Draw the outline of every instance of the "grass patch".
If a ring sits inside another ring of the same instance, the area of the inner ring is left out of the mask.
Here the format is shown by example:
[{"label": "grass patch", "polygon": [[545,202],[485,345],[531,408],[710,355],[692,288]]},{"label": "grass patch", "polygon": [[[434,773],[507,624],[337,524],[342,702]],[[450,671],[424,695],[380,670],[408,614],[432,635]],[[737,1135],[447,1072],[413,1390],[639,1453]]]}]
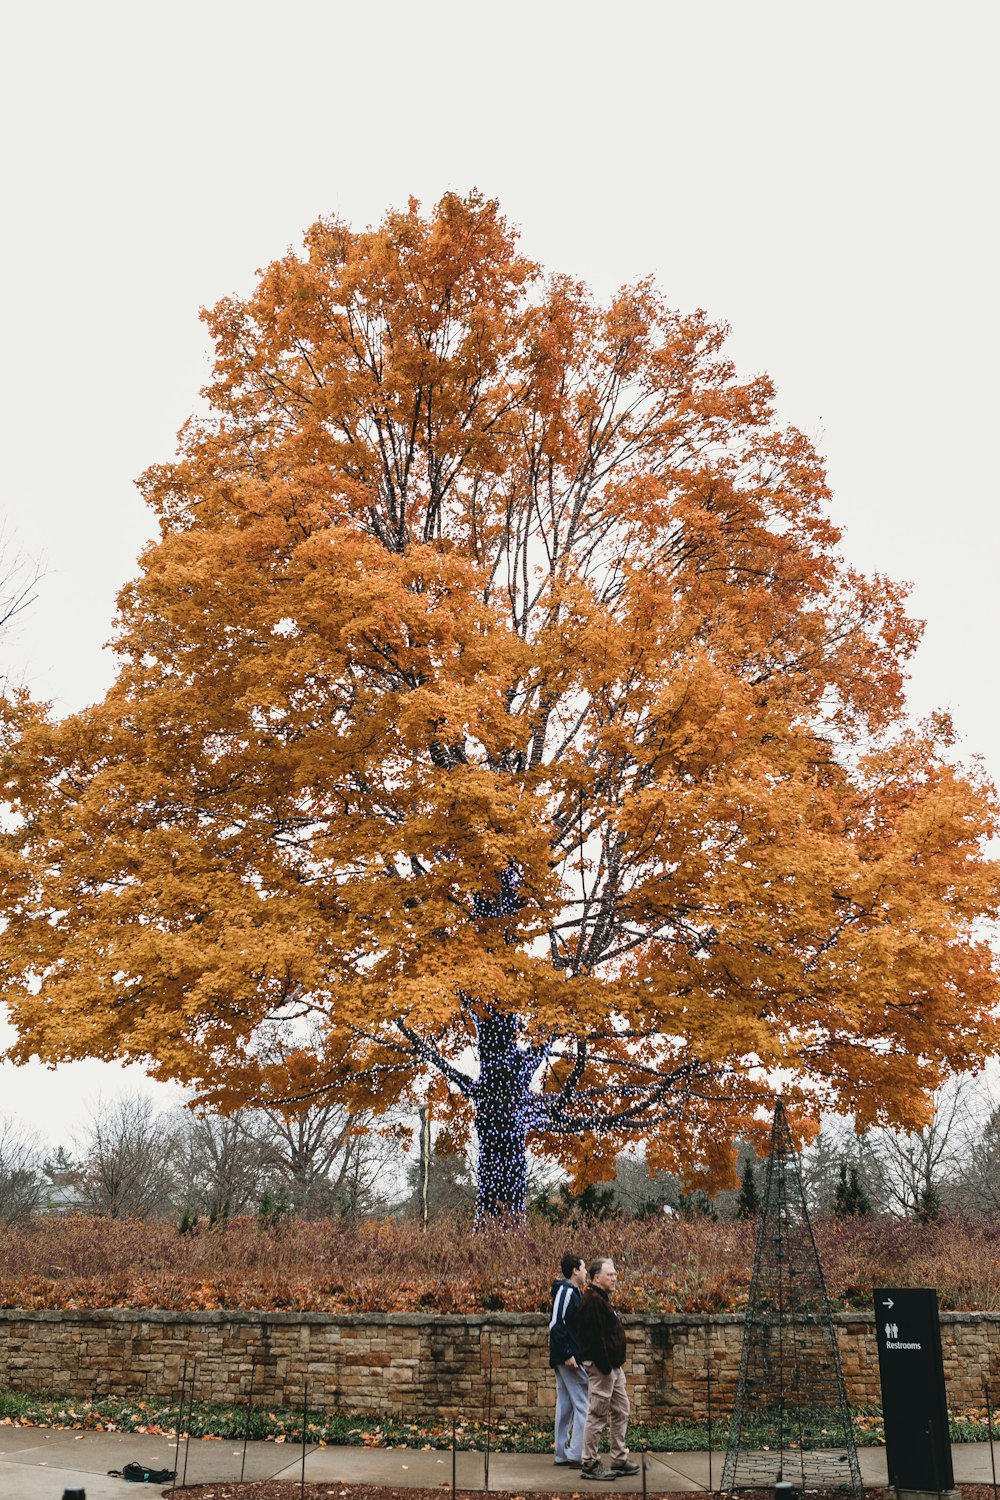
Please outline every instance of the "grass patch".
[{"label": "grass patch", "polygon": [[[175,1403],[107,1398],[85,1402],[64,1395],[0,1393],[0,1424],[94,1431],[118,1431],[177,1436],[179,1413]],[[443,1449],[451,1448],[452,1422],[435,1416],[412,1421],[383,1415],[312,1409],[307,1413],[307,1439],[312,1444]],[[196,1437],[299,1442],[302,1434],[302,1410],[256,1403],[251,1407],[196,1402],[182,1431]],[[633,1451],[682,1452],[724,1449],[728,1433],[728,1417],[721,1417],[714,1421],[711,1434],[705,1421],[630,1422],[629,1443]],[[489,1433],[492,1451],[546,1454],[552,1451],[551,1424],[499,1424]],[[955,1443],[987,1441],[990,1435],[985,1411],[977,1410],[950,1414],[951,1439]],[[884,1446],[884,1433],[880,1411],[856,1410],[853,1415],[857,1446]],[[485,1424],[459,1420],[456,1425],[457,1446],[464,1451],[485,1451],[487,1435]],[[1000,1437],[1000,1423],[994,1422],[994,1438]]]}]

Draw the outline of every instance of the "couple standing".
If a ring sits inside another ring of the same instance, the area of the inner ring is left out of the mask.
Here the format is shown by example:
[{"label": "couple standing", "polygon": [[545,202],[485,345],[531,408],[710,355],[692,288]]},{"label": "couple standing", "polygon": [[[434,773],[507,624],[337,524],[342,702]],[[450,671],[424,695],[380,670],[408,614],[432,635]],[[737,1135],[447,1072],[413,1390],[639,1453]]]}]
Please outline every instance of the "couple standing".
[{"label": "couple standing", "polygon": [[[596,1260],[586,1267],[583,1259],[569,1252],[561,1260],[562,1277],[552,1285],[553,1306],[549,1329],[549,1362],[556,1372],[555,1465],[581,1468],[581,1478],[605,1481],[639,1473],[639,1466],[629,1460],[625,1437],[630,1408],[623,1369],[626,1347],[625,1333],[619,1315],[610,1302],[618,1277],[612,1259]],[[599,1438],[610,1417],[610,1468],[604,1468],[598,1456]]]}]

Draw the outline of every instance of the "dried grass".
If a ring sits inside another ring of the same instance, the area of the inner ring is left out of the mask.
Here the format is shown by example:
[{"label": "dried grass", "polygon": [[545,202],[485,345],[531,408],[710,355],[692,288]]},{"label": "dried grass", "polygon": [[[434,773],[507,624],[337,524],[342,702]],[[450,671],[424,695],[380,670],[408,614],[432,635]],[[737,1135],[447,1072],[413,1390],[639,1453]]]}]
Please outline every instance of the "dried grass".
[{"label": "dried grass", "polygon": [[[287,1220],[275,1227],[245,1218],[182,1235],[166,1220],[131,1221],[75,1216],[63,1219],[42,1216],[18,1227],[0,1229],[0,1303],[7,1307],[77,1307],[242,1308],[345,1311],[536,1311],[547,1307],[550,1282],[563,1251],[614,1256],[619,1269],[618,1301],[633,1313],[738,1311],[745,1305],[755,1232],[753,1224],[673,1219],[616,1220],[559,1226],[534,1218],[523,1228],[480,1231],[450,1219],[428,1226],[397,1220]],[[934,1285],[945,1308],[1000,1310],[1000,1264],[994,1220],[951,1217],[930,1226],[887,1219],[820,1219],[815,1226],[830,1294],[840,1307],[867,1307],[876,1285]]]}]

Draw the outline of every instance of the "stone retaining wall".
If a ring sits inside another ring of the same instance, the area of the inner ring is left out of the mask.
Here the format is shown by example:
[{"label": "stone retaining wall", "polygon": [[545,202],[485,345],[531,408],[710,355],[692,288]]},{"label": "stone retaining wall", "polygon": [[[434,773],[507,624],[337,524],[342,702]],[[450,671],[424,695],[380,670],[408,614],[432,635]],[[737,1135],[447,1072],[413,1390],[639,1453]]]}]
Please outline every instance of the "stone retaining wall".
[{"label": "stone retaining wall", "polygon": [[[316,1405],[414,1416],[435,1413],[483,1418],[488,1374],[492,1366],[495,1422],[550,1418],[555,1387],[547,1365],[547,1319],[541,1315],[493,1313],[477,1315],[266,1313],[238,1311],[42,1310],[0,1310],[0,1389],[71,1394],[79,1399],[103,1395],[176,1399],[184,1360],[197,1362],[196,1399],[234,1403],[247,1399],[253,1354],[257,1355],[255,1390],[261,1400],[291,1405],[300,1401],[306,1380]],[[730,1405],[739,1363],[743,1319],[737,1315],[628,1316],[628,1375],[635,1416],[645,1418],[704,1416],[711,1368],[713,1406],[717,1412]],[[1000,1313],[945,1313],[941,1322],[949,1401],[956,1407],[981,1405],[984,1380],[995,1392],[1000,1376]],[[855,1405],[879,1405],[878,1366],[872,1315],[837,1314],[836,1321],[849,1398]]]}]

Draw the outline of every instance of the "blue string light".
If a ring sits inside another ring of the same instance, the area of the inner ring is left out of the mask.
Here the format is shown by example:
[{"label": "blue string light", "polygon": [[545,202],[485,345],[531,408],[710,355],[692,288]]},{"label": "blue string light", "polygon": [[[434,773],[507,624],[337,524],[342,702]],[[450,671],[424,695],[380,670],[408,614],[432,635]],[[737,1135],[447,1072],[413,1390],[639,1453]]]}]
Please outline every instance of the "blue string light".
[{"label": "blue string light", "polygon": [[[479,1047],[480,1075],[474,1093],[479,1154],[479,1216],[484,1219],[506,1213],[521,1215],[526,1207],[526,1149],[530,1115],[530,1076],[534,1066],[517,1045],[518,1020],[488,1005],[476,1018]],[[513,860],[500,875],[496,896],[477,895],[472,902],[474,918],[500,918],[514,916],[525,904],[520,895],[522,876]],[[515,941],[512,935],[504,935],[507,942]]]}]

